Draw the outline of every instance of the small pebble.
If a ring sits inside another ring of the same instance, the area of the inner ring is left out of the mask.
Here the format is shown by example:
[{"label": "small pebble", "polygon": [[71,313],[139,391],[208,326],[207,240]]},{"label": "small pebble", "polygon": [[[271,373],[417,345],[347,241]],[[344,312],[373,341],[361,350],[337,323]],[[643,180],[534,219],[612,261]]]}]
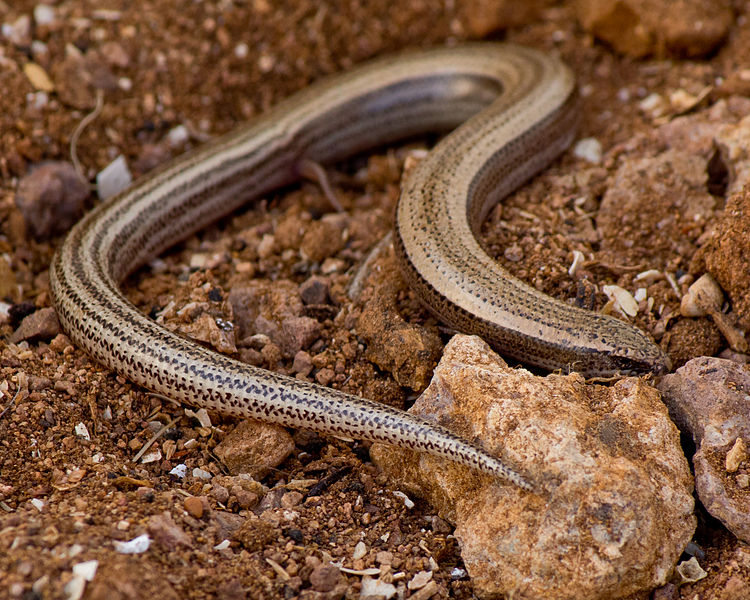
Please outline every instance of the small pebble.
[{"label": "small pebble", "polygon": [[187,512],[192,516],[198,519],[202,518],[204,512],[204,508],[202,500],[198,497],[194,496],[191,496],[184,499],[184,507]]},{"label": "small pebble", "polygon": [[34,20],[37,26],[41,26],[50,25],[54,23],[56,19],[56,11],[55,7],[45,4],[37,4],[33,9]]},{"label": "small pebble", "polygon": [[187,466],[184,464],[178,464],[170,470],[169,474],[181,479],[185,477],[187,473]]},{"label": "small pebble", "polygon": [[321,592],[329,592],[334,589],[340,578],[341,577],[339,568],[332,565],[327,565],[323,564],[314,568],[309,577],[310,582],[314,590]]},{"label": "small pebble", "polygon": [[367,553],[367,547],[364,542],[360,541],[356,545],[353,552],[352,557],[353,560],[358,560],[364,557]]},{"label": "small pebble", "polygon": [[737,471],[740,465],[743,462],[748,459],[748,454],[746,445],[744,441],[741,437],[738,437],[733,446],[727,454],[725,462],[725,468],[728,473],[733,473]]},{"label": "small pebble", "polygon": [[132,183],[132,176],[128,167],[125,157],[120,155],[113,161],[97,174],[97,192],[100,199],[104,200],[122,191]]},{"label": "small pebble", "polygon": [[580,140],[574,145],[573,152],[576,157],[581,158],[592,164],[599,164],[602,159],[602,148],[601,144],[597,139],[589,137]]},{"label": "small pebble", "polygon": [[113,544],[117,552],[123,554],[140,554],[146,552],[150,546],[151,540],[147,534],[143,534],[127,542],[123,542],[115,540]]}]

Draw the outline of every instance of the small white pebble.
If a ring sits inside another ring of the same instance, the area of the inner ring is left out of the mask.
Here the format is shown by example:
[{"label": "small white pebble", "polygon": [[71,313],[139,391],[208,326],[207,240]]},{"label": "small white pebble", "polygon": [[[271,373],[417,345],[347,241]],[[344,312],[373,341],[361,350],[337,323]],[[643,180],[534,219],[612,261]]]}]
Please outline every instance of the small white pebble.
[{"label": "small white pebble", "polygon": [[43,500],[36,498],[31,498],[30,502],[40,513],[43,509],[45,504]]},{"label": "small white pebble", "polygon": [[123,531],[127,531],[130,527],[130,522],[126,520],[123,519],[118,522],[116,526],[118,530]]},{"label": "small white pebble", "polygon": [[622,103],[629,101],[631,97],[630,91],[626,88],[620,88],[617,93],[617,97]]},{"label": "small white pebble", "polygon": [[187,465],[180,463],[170,470],[169,474],[181,479],[185,477],[187,473]]},{"label": "small white pebble", "polygon": [[639,107],[643,112],[650,113],[653,117],[659,116],[663,113],[666,107],[666,101],[659,94],[654,92],[649,95],[639,103]]},{"label": "small white pebble", "polygon": [[173,148],[179,147],[185,144],[189,139],[190,135],[188,129],[183,125],[178,125],[170,130],[167,134],[166,138],[169,145]]},{"label": "small white pebble", "polygon": [[12,305],[8,303],[2,302],[0,300],[0,323],[6,322],[4,321],[9,318],[9,311]]},{"label": "small white pebble", "polygon": [[467,572],[464,568],[454,567],[451,571],[450,576],[452,580],[462,579],[466,577],[467,576]]},{"label": "small white pebble", "polygon": [[249,53],[249,48],[247,44],[243,42],[241,42],[235,46],[234,51],[235,56],[240,59],[243,59],[247,57]]},{"label": "small white pebble", "polygon": [[147,534],[143,534],[129,541],[123,542],[115,540],[113,544],[117,552],[123,554],[140,554],[146,552],[150,546],[151,540]]},{"label": "small white pebble", "polygon": [[158,449],[154,451],[146,454],[141,458],[141,464],[149,464],[158,461],[162,459],[162,452]]},{"label": "small white pebble", "polygon": [[647,298],[647,289],[642,287],[641,288],[637,288],[634,295],[634,299],[639,303]]},{"label": "small white pebble", "polygon": [[378,597],[388,600],[396,595],[397,591],[396,587],[379,579],[373,579],[367,576],[362,579],[361,585],[360,598]]},{"label": "small white pebble", "polygon": [[189,265],[191,269],[197,270],[205,268],[208,261],[208,255],[201,253],[195,253],[190,257],[190,261]]},{"label": "small white pebble", "polygon": [[97,560],[91,560],[79,563],[74,565],[72,570],[74,575],[82,576],[86,581],[91,582],[94,578],[99,564]]},{"label": "small white pebble", "polygon": [[56,18],[56,12],[54,7],[44,4],[38,4],[33,11],[34,20],[38,26],[49,25],[55,22]]},{"label": "small white pebble", "polygon": [[415,590],[423,588],[433,577],[433,571],[420,571],[411,579],[407,585],[409,590]]},{"label": "small white pebble", "polygon": [[592,164],[599,164],[602,159],[602,147],[600,142],[595,138],[590,137],[579,140],[575,145],[573,149],[573,152],[576,157],[581,158]]},{"label": "small white pebble", "polygon": [[65,597],[66,600],[79,600],[82,598],[86,584],[86,580],[81,576],[74,575],[66,584],[64,587]]},{"label": "small white pebble", "polygon": [[223,541],[213,547],[214,550],[220,551],[229,548],[230,544],[230,542],[228,539],[224,539]]},{"label": "small white pebble", "polygon": [[133,87],[133,83],[131,79],[127,77],[119,77],[117,83],[118,87],[123,91],[127,92],[131,91],[132,87]]},{"label": "small white pebble", "polygon": [[352,557],[353,560],[357,560],[363,558],[367,553],[367,548],[363,541],[359,541],[356,545],[353,552]]},{"label": "small white pebble", "polygon": [[132,181],[132,175],[129,170],[125,157],[120,155],[96,175],[98,197],[103,200],[115,195],[129,186]]},{"label": "small white pebble", "polygon": [[199,468],[194,468],[192,472],[193,479],[201,479],[208,480],[212,479],[213,475],[209,472],[203,469]]},{"label": "small white pebble", "polygon": [[49,95],[43,91],[38,92],[27,95],[27,99],[31,108],[38,110],[46,107],[49,101]]}]

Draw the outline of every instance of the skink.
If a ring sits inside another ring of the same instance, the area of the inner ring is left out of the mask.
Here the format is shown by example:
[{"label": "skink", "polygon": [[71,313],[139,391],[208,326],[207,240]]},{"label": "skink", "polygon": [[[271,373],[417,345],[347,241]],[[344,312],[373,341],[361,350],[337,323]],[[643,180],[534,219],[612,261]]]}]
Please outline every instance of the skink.
[{"label": "skink", "polygon": [[183,156],[143,178],[132,187],[93,210],[74,227],[56,253],[50,271],[51,294],[61,322],[71,339],[96,359],[136,383],[174,399],[223,413],[343,436],[385,442],[445,457],[503,478],[527,490],[533,484],[496,457],[436,425],[378,403],[254,367],[213,352],[168,331],[139,312],[120,291],[119,282],[149,259],[246,202],[298,179],[298,167],[305,159],[328,165],[364,150],[415,135],[457,129],[440,142],[406,182],[397,209],[394,243],[407,280],[440,318],[458,329],[479,334],[508,356],[550,369],[571,367],[588,375],[664,370],[668,362],[662,350],[637,328],[613,318],[575,308],[551,298],[512,277],[485,253],[474,236],[488,209],[563,152],[574,137],[577,121],[576,90],[572,74],[560,60],[531,49],[508,44],[488,43],[407,53],[379,60],[317,83],[284,101],[262,117]]}]

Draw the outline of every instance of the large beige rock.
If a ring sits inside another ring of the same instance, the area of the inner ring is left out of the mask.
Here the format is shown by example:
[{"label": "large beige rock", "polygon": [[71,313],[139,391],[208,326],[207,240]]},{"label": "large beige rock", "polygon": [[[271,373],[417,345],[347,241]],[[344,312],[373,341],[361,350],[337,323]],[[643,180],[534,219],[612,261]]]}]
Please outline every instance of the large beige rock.
[{"label": "large beige rock", "polygon": [[455,524],[463,558],[478,597],[572,599],[617,598],[664,584],[695,529],[691,474],[680,446],[678,431],[671,421],[657,391],[638,378],[626,378],[611,387],[587,385],[579,375],[536,377],[524,369],[510,369],[481,339],[469,336],[456,336],[448,345],[431,383],[410,411],[449,428],[466,439],[475,440],[519,470],[540,487],[534,494],[445,460],[377,444],[370,451],[375,461],[402,487],[429,500],[441,516]]}]

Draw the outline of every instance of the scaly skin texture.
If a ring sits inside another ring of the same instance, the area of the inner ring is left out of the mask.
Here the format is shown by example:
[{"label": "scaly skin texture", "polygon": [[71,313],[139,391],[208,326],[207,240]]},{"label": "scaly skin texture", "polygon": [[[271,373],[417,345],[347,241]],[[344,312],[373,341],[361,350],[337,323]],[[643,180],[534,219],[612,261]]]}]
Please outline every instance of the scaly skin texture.
[{"label": "scaly skin texture", "polygon": [[438,315],[456,327],[482,335],[510,356],[552,369],[570,365],[588,374],[630,370],[663,370],[666,360],[660,349],[636,328],[614,319],[571,308],[513,279],[483,252],[473,234],[492,204],[544,167],[571,142],[575,128],[575,86],[569,70],[557,60],[530,49],[510,45],[482,44],[410,53],[380,60],[321,82],[288,99],[261,118],[170,163],[91,212],[74,227],[55,256],[50,271],[52,296],[61,322],[71,339],[98,360],[136,383],[174,399],[227,414],[362,439],[386,442],[445,457],[503,478],[526,490],[533,487],[526,479],[487,452],[460,439],[439,426],[368,400],[256,368],[210,351],[160,327],[137,310],[119,291],[119,282],[150,258],[248,201],[295,180],[301,160],[330,163],[366,149],[420,133],[449,130],[467,121],[441,142],[407,182],[398,209],[395,242],[407,279]]}]

